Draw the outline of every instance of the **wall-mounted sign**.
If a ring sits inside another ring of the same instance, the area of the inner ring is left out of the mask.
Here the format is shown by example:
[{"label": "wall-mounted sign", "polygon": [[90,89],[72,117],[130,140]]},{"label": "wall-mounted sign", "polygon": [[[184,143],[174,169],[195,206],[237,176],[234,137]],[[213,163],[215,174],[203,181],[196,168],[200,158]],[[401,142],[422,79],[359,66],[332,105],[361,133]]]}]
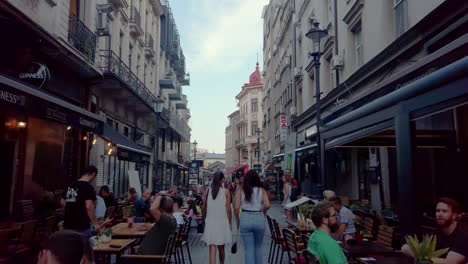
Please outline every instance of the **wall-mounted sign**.
[{"label": "wall-mounted sign", "polygon": [[280,117],[280,126],[279,130],[280,134],[280,141],[286,141],[288,136],[288,122],[287,115],[285,114],[281,114]]},{"label": "wall-mounted sign", "polygon": [[25,104],[26,99],[25,96],[23,96],[15,94],[2,90],[0,90],[0,100],[5,102],[21,106],[24,106]]},{"label": "wall-mounted sign", "polygon": [[29,72],[20,73],[18,77],[22,80],[40,88],[44,87],[50,79],[51,75],[49,70],[46,65],[35,62],[33,62],[31,68],[27,71]]},{"label": "wall-mounted sign", "polygon": [[316,133],[317,135],[317,126],[315,125],[311,127],[310,127],[305,130],[305,137],[308,138],[314,136]]}]

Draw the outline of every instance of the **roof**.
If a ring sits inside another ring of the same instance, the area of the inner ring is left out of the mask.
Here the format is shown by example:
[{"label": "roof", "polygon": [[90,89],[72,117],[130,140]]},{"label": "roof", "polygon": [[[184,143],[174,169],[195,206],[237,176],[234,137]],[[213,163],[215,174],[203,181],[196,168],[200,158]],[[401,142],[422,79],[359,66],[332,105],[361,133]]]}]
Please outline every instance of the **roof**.
[{"label": "roof", "polygon": [[240,112],[241,111],[237,110],[233,112],[229,115],[228,114],[228,118],[231,118],[235,116],[240,114]]}]

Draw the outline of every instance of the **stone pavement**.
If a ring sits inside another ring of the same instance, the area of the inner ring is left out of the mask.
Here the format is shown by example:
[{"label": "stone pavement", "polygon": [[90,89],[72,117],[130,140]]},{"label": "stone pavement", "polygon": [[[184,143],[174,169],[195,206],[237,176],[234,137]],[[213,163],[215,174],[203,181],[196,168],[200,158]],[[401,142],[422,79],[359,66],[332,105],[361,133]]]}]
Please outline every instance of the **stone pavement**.
[{"label": "stone pavement", "polygon": [[[209,249],[201,239],[201,234],[196,233],[194,228],[191,233],[189,238],[189,242],[192,258],[192,262],[195,264],[202,264],[209,263]],[[230,246],[226,246],[226,255],[225,264],[239,264],[244,263],[244,257],[242,241],[240,234],[236,234],[232,237],[237,241],[238,246],[238,250],[236,254],[231,254],[230,250]],[[286,225],[284,213],[280,202],[276,201],[272,203],[272,206],[268,212],[271,217],[277,220],[280,226]],[[264,263],[268,263],[268,253],[271,241],[270,236],[268,225],[265,219],[265,224],[266,228],[265,235],[263,242],[263,249]],[[185,263],[189,264],[188,258],[186,255],[184,250],[185,259]],[[287,256],[286,253],[283,259],[283,263],[287,263]],[[217,258],[217,264],[219,261]]]}]

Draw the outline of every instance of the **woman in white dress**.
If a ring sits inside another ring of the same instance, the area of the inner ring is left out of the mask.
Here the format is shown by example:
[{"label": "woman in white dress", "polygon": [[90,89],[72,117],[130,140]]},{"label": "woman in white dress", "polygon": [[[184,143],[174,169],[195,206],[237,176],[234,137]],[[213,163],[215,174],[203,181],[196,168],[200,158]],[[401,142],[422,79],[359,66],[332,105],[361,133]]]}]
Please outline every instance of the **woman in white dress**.
[{"label": "woman in white dress", "polygon": [[225,257],[225,245],[230,244],[232,240],[231,231],[231,199],[230,192],[224,188],[224,174],[221,172],[215,172],[211,186],[204,192],[204,212],[206,212],[205,223],[205,228],[202,239],[209,247],[210,257],[210,264],[216,264],[216,249],[218,249],[220,263],[223,264]]}]

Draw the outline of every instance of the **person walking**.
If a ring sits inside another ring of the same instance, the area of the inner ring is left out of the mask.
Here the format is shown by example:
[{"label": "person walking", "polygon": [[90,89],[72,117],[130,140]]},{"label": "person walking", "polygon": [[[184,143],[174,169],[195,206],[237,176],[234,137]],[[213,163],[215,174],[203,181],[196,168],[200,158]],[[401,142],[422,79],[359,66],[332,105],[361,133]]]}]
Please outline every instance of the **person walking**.
[{"label": "person walking", "polygon": [[[243,186],[236,193],[234,200],[234,211],[243,241],[245,258],[245,264],[259,264],[263,262],[262,245],[265,229],[265,216],[267,211],[271,205],[266,191],[263,187],[259,177],[255,170],[249,170],[245,176]],[[239,218],[240,209],[242,209],[242,213]]]},{"label": "person walking", "polygon": [[221,172],[216,172],[210,187],[204,192],[204,207],[203,212],[205,212],[205,228],[202,239],[209,247],[210,259],[210,264],[216,264],[216,249],[218,249],[220,263],[223,264],[225,257],[225,245],[232,243],[231,228],[231,197],[229,191],[224,188],[224,174]]},{"label": "person walking", "polygon": [[283,189],[284,197],[282,205],[283,209],[284,207],[286,217],[288,220],[292,220],[293,218],[292,210],[286,208],[286,205],[292,202],[291,199],[292,187],[291,180],[291,176],[290,176],[287,171],[283,177]]}]

